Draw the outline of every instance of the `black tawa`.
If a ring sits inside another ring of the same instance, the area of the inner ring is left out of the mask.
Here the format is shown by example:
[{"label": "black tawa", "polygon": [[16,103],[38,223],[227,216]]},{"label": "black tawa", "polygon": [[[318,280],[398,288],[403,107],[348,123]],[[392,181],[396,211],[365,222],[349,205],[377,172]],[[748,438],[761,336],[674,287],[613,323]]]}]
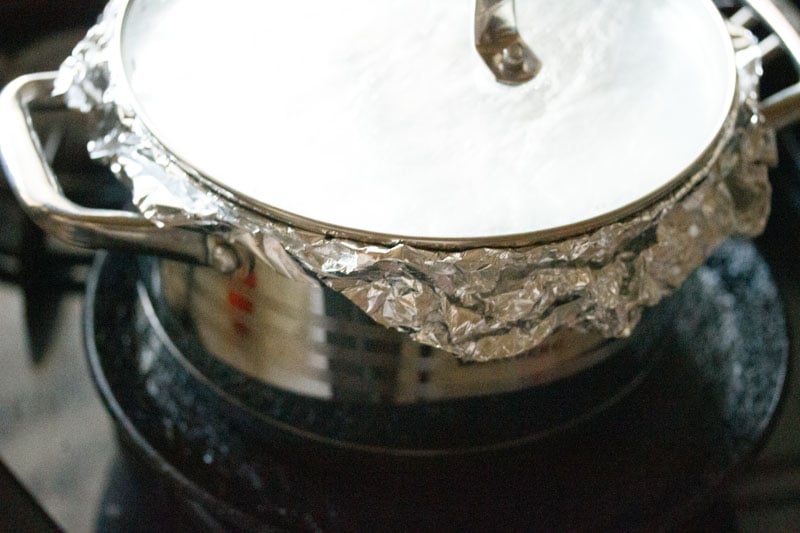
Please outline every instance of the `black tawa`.
[{"label": "black tawa", "polygon": [[[737,466],[754,454],[766,434],[777,407],[787,370],[789,345],[784,309],[766,263],[750,241],[732,240],[725,243],[664,305],[677,306],[677,317],[656,346],[648,370],[628,393],[580,422],[512,446],[456,456],[417,457],[412,460],[377,454],[368,461],[324,451],[289,439],[260,439],[257,428],[232,416],[223,403],[186,389],[163,403],[140,366],[143,345],[154,341],[137,333],[134,304],[139,276],[134,257],[109,254],[97,263],[89,285],[85,324],[88,357],[97,387],[116,424],[126,460],[111,481],[107,498],[120,494],[120,478],[141,480],[147,487],[114,503],[122,508],[115,521],[103,518],[101,530],[127,529],[132,524],[168,524],[176,528],[222,530],[439,530],[663,528],[678,525],[708,505]],[[603,381],[603,366],[589,370],[595,383]]]}]

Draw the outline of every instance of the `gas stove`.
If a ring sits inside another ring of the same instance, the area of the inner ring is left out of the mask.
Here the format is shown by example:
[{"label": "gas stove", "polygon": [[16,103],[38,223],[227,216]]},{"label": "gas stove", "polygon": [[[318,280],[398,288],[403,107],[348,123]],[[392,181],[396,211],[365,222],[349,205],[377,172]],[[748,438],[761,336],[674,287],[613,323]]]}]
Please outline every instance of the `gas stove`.
[{"label": "gas stove", "polygon": [[[274,445],[268,453],[257,453],[261,431],[249,422],[232,428],[223,406],[205,402],[201,382],[176,392],[167,353],[175,348],[164,334],[136,274],[142,260],[121,254],[91,254],[50,240],[26,219],[0,180],[0,299],[5,310],[0,325],[0,518],[3,528],[87,530],[388,529],[521,529],[531,524],[558,529],[714,528],[750,531],[784,528],[800,523],[800,377],[792,370],[800,353],[800,272],[792,257],[800,245],[800,129],[780,132],[781,166],[773,171],[774,207],[767,233],[754,243],[732,239],[721,248],[674,299],[679,318],[662,337],[648,365],[633,359],[604,367],[605,380],[588,383],[595,391],[623,383],[599,410],[575,398],[559,404],[560,392],[542,394],[543,405],[563,416],[511,453],[490,450],[469,457],[422,460],[406,465],[331,454],[300,441]],[[1,32],[0,81],[21,73],[55,68],[99,10],[102,2],[82,2],[67,14],[55,2],[35,2],[35,8],[0,1],[0,20],[23,21]],[[102,169],[89,162],[80,143],[69,143],[84,126],[64,117],[46,116],[36,125],[67,194],[86,205],[117,207],[128,202],[126,190]],[[151,350],[147,372],[136,366],[144,348]],[[704,295],[697,309],[681,299],[688,293]],[[767,75],[765,91],[783,81]]]}]

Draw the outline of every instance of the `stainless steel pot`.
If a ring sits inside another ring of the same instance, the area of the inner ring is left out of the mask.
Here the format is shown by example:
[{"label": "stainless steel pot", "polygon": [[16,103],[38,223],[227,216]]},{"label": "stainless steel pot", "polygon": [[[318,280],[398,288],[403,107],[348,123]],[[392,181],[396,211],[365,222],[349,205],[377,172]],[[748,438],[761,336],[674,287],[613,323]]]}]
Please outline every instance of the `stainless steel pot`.
[{"label": "stainless steel pot", "polygon": [[[726,24],[710,2],[639,3],[622,6],[576,0],[555,7],[538,2],[520,5],[519,25],[512,2],[479,0],[473,21],[475,51],[464,52],[462,33],[449,12],[424,1],[379,13],[368,1],[350,13],[321,2],[305,3],[303,15],[313,33],[303,43],[283,40],[296,30],[275,6],[261,7],[282,22],[270,32],[259,32],[259,16],[227,19],[229,42],[242,33],[260,46],[210,42],[198,23],[222,14],[211,4],[113,0],[101,22],[67,62],[53,97],[54,73],[31,75],[12,82],[0,97],[0,154],[17,195],[35,221],[57,237],[87,247],[114,247],[188,261],[191,265],[163,261],[153,274],[166,313],[190,320],[199,340],[222,361],[270,385],[321,398],[330,397],[332,368],[344,360],[364,368],[389,368],[387,382],[352,383],[351,394],[377,397],[396,403],[464,397],[517,390],[567,376],[606,358],[616,343],[604,339],[629,335],[645,307],[661,300],[730,233],[756,234],[766,218],[766,165],[770,158],[770,129],[800,117],[800,85],[793,86],[752,108],[760,51],[769,56],[782,47],[798,65],[800,39],[780,10],[768,1],[753,0],[733,18],[742,25],[760,18],[774,33],[757,47],[746,32]],[[65,199],[43,157],[29,120],[30,111],[65,101],[103,115],[108,126],[89,148],[132,184],[139,213],[86,209]],[[241,111],[231,112],[245,90],[267,93],[256,108],[269,110],[250,128]],[[334,318],[325,310],[330,288],[344,295]],[[245,77],[224,99],[218,94],[237,71]],[[283,178],[267,182],[252,170],[264,167]],[[489,366],[465,364],[445,352],[455,352],[464,361],[504,360]],[[434,370],[432,382],[419,384],[420,370]],[[533,171],[542,171],[542,184],[524,182]],[[589,41],[587,36],[615,35],[610,41]],[[241,70],[259,58],[266,68]],[[290,54],[274,47],[291,42]],[[262,157],[265,137],[273,148]],[[363,40],[336,38],[349,32]],[[187,25],[189,11],[201,18]],[[211,60],[216,75],[205,76]]]},{"label": "stainless steel pot", "polygon": [[[149,274],[150,299],[155,302],[155,313],[175,338],[196,338],[205,351],[247,376],[266,384],[309,397],[337,401],[352,400],[399,405],[475,397],[512,392],[552,382],[594,365],[630,345],[632,339],[605,339],[601,336],[563,330],[524,356],[485,363],[463,363],[447,352],[415,342],[406,335],[377,324],[340,294],[322,286],[297,283],[275,274],[268,266],[256,263],[253,268],[226,275],[214,270],[181,262],[163,260],[144,268]],[[636,335],[637,351],[643,351],[659,336],[672,315],[669,307],[662,307],[642,328],[651,338]]]},{"label": "stainless steel pot", "polygon": [[[630,339],[580,342],[566,335],[527,357],[483,363],[462,363],[451,355],[411,341],[406,335],[380,327],[338,293],[320,286],[311,291],[276,276],[226,278],[212,269],[142,257],[136,265],[125,265],[115,258],[118,271],[139,273],[132,306],[134,335],[122,362],[130,369],[129,379],[143,382],[155,402],[191,402],[191,412],[219,411],[245,431],[280,448],[298,438],[293,446],[313,447],[312,456],[322,452],[320,463],[347,464],[354,459],[388,455],[401,462],[436,457],[468,456],[493,450],[513,449],[564,430],[598,414],[628,395],[671,350],[675,317],[692,298],[673,296],[649,312]],[[87,342],[91,346],[104,338],[104,315],[93,314]],[[127,301],[116,294],[90,301],[90,306],[113,307]],[[262,297],[251,309],[247,302],[250,296]],[[89,295],[103,296],[92,287]],[[592,371],[576,372],[592,364]],[[124,294],[132,289],[120,286]],[[565,354],[575,355],[565,362]]]}]

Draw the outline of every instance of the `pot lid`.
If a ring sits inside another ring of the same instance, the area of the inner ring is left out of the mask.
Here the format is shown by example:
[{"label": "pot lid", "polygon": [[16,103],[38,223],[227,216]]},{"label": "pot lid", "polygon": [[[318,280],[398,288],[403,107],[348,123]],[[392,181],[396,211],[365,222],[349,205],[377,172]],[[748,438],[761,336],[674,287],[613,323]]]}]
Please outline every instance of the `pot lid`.
[{"label": "pot lid", "polygon": [[247,205],[291,223],[377,235],[448,241],[581,231],[638,209],[677,183],[712,145],[732,107],[736,77],[732,46],[721,17],[710,0],[561,0],[519,0],[515,18],[521,36],[542,64],[534,79],[516,86],[499,83],[474,47],[475,8],[470,3],[421,0],[373,0],[273,2],[191,0],[130,1],[121,23],[120,60],[136,113],[161,143],[187,165]]}]

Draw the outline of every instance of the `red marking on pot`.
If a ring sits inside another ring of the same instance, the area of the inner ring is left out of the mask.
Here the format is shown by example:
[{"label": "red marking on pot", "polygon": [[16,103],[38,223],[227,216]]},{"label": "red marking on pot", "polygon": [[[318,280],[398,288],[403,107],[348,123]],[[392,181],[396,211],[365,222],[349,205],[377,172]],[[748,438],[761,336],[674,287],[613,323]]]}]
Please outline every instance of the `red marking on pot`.
[{"label": "red marking on pot", "polygon": [[227,297],[228,295],[228,303],[234,308],[249,314],[253,313],[253,302],[249,299],[243,295],[237,292],[229,291]]}]

